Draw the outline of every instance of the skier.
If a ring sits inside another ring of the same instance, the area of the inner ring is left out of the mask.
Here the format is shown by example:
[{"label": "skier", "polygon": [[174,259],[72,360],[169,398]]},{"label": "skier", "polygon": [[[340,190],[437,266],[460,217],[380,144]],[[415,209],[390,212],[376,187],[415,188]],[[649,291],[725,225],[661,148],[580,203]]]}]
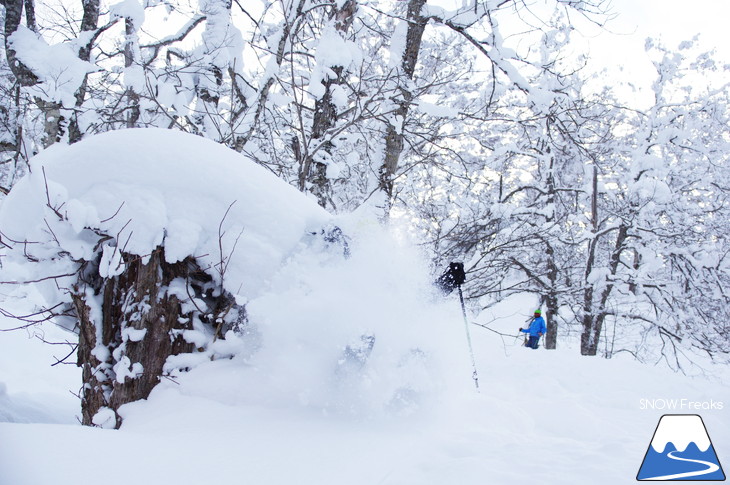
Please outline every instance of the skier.
[{"label": "skier", "polygon": [[530,335],[526,346],[533,349],[537,349],[540,337],[546,333],[546,325],[544,320],[541,315],[541,309],[535,310],[534,315],[529,327],[528,329],[520,328],[519,331]]}]

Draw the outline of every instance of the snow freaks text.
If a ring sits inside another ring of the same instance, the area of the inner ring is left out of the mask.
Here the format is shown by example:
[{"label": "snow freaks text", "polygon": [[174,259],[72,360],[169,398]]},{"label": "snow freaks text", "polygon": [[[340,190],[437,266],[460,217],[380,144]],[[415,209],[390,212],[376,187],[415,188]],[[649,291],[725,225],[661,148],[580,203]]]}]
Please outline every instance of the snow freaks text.
[{"label": "snow freaks text", "polygon": [[640,410],[662,410],[677,411],[724,410],[724,402],[712,400],[698,401],[684,398],[678,399],[672,399],[660,398],[654,399],[642,398],[639,402],[639,406]]}]

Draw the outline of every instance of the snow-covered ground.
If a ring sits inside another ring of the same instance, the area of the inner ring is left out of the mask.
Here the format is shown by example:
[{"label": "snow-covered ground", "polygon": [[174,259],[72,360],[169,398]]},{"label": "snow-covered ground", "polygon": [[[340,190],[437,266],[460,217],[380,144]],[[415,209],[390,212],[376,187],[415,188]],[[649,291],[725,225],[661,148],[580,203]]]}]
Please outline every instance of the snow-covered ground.
[{"label": "snow-covered ground", "polygon": [[[642,365],[625,358],[609,360],[579,357],[573,349],[551,352],[503,345],[501,338],[476,327],[472,329],[480,380],[480,393],[473,391],[468,365],[450,378],[463,384],[451,386],[449,392],[431,395],[414,409],[340,411],[296,400],[271,401],[258,390],[244,385],[251,366],[239,359],[209,362],[174,381],[162,381],[147,401],[127,406],[124,425],[119,431],[86,428],[74,423],[74,395],[81,381],[74,367],[49,366],[65,353],[31,338],[25,332],[1,333],[0,371],[6,390],[0,397],[0,416],[10,423],[0,423],[0,482],[4,485],[48,485],[143,484],[255,483],[260,484],[477,484],[490,483],[611,484],[632,483],[660,416],[666,413],[701,414],[722,464],[730,461],[730,421],[726,418],[730,401],[725,372],[724,383],[707,378],[687,378],[662,368]],[[683,399],[703,405],[723,403],[723,409],[697,410],[679,400],[677,410],[641,409],[652,399]],[[448,324],[462,329],[457,301],[452,300],[453,318]],[[494,327],[509,332],[518,323],[504,318]],[[45,337],[60,337],[48,326]],[[504,307],[505,315],[517,309]]]}]

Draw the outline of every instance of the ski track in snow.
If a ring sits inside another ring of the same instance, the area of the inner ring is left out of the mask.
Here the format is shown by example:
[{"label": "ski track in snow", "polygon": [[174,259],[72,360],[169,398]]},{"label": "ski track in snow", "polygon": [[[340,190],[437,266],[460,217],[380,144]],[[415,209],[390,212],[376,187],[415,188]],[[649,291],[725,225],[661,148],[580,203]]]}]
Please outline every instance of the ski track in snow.
[{"label": "ski track in snow", "polygon": [[677,451],[673,451],[667,454],[670,459],[680,461],[696,463],[708,466],[708,468],[704,470],[668,475],[654,477],[643,479],[643,481],[650,480],[656,481],[661,480],[672,480],[682,478],[687,478],[700,476],[712,473],[719,470],[719,466],[713,463],[701,460],[690,459],[674,456]]}]

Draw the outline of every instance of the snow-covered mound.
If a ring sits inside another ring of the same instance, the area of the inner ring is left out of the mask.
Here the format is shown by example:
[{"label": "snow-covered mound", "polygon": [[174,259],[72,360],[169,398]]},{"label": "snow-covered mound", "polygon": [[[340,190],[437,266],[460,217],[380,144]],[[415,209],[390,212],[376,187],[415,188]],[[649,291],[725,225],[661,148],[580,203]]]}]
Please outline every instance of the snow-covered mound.
[{"label": "snow-covered mound", "polygon": [[[169,357],[166,368],[174,379],[185,379],[178,373],[201,365],[196,375],[207,375],[203,382],[213,393],[222,389],[230,402],[281,406],[300,405],[347,413],[411,412],[428,396],[441,393],[445,387],[470,385],[466,346],[458,305],[435,295],[426,260],[366,214],[334,218],[292,187],[239,154],[204,138],[168,130],[134,129],[97,135],[72,146],[53,147],[31,160],[32,172],[16,185],[0,208],[1,236],[15,248],[3,259],[4,271],[15,281],[37,281],[47,306],[69,300],[63,289],[74,285],[79,260],[101,259],[98,271],[102,277],[116,276],[125,269],[120,254],[147,257],[157,246],[164,246],[168,263],[194,255],[200,267],[219,281],[245,307],[246,321],[220,341],[194,332],[185,333],[202,352]],[[239,369],[233,382],[211,359],[230,356]],[[191,295],[178,291],[180,299]]]},{"label": "snow-covered mound", "polygon": [[[32,172],[16,185],[0,208],[0,224],[4,239],[12,241],[29,241],[25,251],[37,259],[57,261],[59,251],[68,252],[73,260],[92,260],[101,233],[114,238],[103,248],[102,277],[120,272],[118,248],[129,254],[147,256],[156,246],[164,245],[167,262],[175,262],[193,254],[214,277],[220,277],[221,261],[225,261],[225,286],[232,294],[255,295],[307,232],[319,231],[331,216],[296,190],[245,157],[210,140],[176,131],[157,129],[134,129],[110,132],[91,137],[71,146],[54,146],[31,159]],[[42,270],[60,275],[69,271],[57,264],[43,266]],[[19,279],[38,279],[25,273]]]}]

